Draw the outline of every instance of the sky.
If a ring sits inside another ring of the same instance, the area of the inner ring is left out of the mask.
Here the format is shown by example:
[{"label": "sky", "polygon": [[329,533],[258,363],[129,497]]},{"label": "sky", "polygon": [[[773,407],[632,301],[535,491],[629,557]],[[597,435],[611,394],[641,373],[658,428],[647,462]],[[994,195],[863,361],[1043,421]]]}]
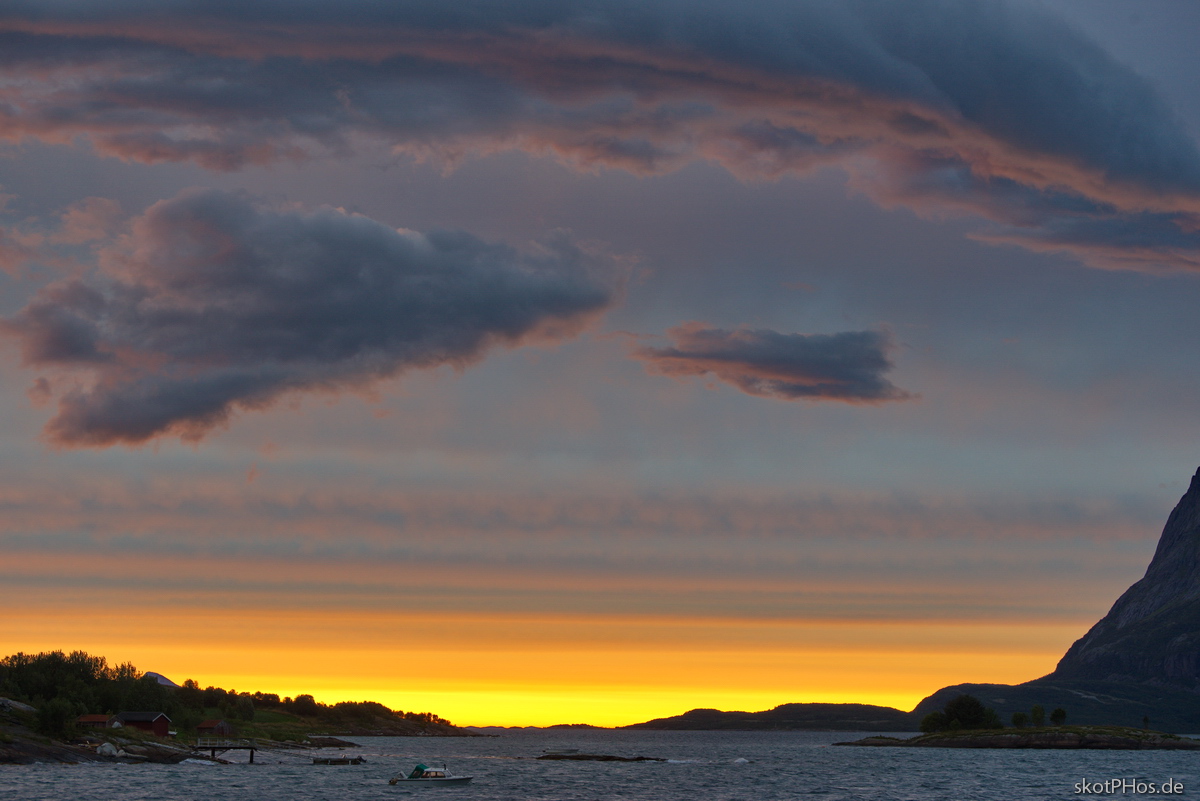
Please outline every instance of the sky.
[{"label": "sky", "polygon": [[943,685],[1023,681],[1041,677],[1145,569],[1165,520],[1200,461],[1194,414],[1200,399],[1200,102],[1194,90],[1200,8],[1180,0],[923,0],[403,2],[71,2],[0,2],[0,600],[0,651],[85,650],[181,681],[434,712],[461,725],[627,724],[701,707],[758,710],[789,702],[865,702],[908,708]]}]

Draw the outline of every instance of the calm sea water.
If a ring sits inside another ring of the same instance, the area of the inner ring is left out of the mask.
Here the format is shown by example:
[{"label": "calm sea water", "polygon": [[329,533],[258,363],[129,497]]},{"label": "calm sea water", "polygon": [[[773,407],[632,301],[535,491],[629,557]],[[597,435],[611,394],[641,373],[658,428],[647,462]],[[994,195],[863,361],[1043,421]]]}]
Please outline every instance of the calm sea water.
[{"label": "calm sea water", "polygon": [[[1183,795],[1150,795],[1155,798],[1200,798],[1200,752],[1041,751],[839,748],[829,744],[861,735],[810,733],[571,731],[515,732],[488,738],[360,738],[363,747],[345,753],[364,756],[369,762],[360,766],[313,766],[312,754],[337,755],[336,749],[298,754],[260,752],[254,765],[58,765],[0,766],[0,798],[18,801],[60,801],[78,799],[120,799],[126,801],[365,801],[428,797],[498,801],[597,801],[610,798],[643,801],[756,801],[774,799],[859,799],[878,801],[941,799],[948,801],[1096,798],[1075,793],[1074,783],[1115,778],[1160,783],[1169,778],[1184,785]],[[466,787],[410,788],[389,785],[387,779],[420,761],[476,778]],[[551,762],[533,759],[545,750],[567,749],[627,756],[643,755],[668,758],[666,763]],[[1118,791],[1110,797],[1137,797]]]}]

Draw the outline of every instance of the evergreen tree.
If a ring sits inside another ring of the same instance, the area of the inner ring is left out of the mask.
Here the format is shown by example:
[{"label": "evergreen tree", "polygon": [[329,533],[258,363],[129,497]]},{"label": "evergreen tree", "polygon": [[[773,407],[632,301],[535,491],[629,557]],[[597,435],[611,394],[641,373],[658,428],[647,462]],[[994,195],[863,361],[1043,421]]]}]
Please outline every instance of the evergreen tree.
[{"label": "evergreen tree", "polygon": [[927,733],[946,730],[994,729],[1004,728],[995,710],[986,707],[974,696],[962,694],[948,702],[942,712],[929,713],[921,722],[921,731]]}]

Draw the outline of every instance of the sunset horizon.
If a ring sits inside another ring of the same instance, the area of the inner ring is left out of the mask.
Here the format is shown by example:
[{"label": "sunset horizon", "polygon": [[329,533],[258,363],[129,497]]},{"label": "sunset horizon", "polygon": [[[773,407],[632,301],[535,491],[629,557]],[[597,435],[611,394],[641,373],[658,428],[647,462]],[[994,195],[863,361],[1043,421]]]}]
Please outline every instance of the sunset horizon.
[{"label": "sunset horizon", "polygon": [[[862,703],[911,711],[919,701],[942,687],[966,682],[1016,684],[1048,674],[1061,654],[1030,650],[1031,628],[1015,622],[965,630],[961,624],[926,626],[920,640],[881,651],[847,647],[785,651],[759,647],[731,655],[727,647],[685,651],[646,644],[625,650],[605,649],[592,642],[507,652],[486,641],[474,650],[453,646],[452,636],[470,637],[498,625],[577,625],[580,621],[535,619],[468,620],[429,616],[420,621],[441,637],[419,652],[423,667],[413,670],[411,649],[301,649],[273,644],[215,644],[186,639],[183,644],[125,644],[113,633],[89,646],[85,632],[78,633],[83,645],[57,646],[30,636],[25,653],[80,650],[106,659],[111,666],[126,662],[181,684],[186,680],[242,693],[266,692],[289,698],[306,693],[322,703],[374,701],[402,711],[432,712],[460,726],[548,726],[562,724],[622,726],[702,708],[758,712],[788,703]],[[781,625],[745,637],[745,626],[765,628],[760,621],[709,621],[712,630],[736,634],[739,642],[797,637],[846,641],[846,628],[857,629],[860,636],[894,641],[913,637],[909,627],[868,624],[808,626]],[[600,627],[638,627],[643,635],[674,629],[681,621],[589,620],[589,633]],[[1059,624],[1031,634],[1044,649],[1052,648],[1058,637],[1079,633]],[[344,618],[328,613],[304,622],[326,632],[347,625]],[[261,614],[239,624],[242,635],[253,640],[253,625],[264,625]],[[361,619],[343,635],[346,640],[363,640]],[[171,619],[187,626],[200,614],[179,614],[176,610]],[[995,647],[1012,642],[1015,650],[997,655]],[[397,673],[411,677],[403,687],[390,678]],[[528,665],[532,659],[541,665],[531,677]],[[563,677],[547,681],[547,673]]]}]

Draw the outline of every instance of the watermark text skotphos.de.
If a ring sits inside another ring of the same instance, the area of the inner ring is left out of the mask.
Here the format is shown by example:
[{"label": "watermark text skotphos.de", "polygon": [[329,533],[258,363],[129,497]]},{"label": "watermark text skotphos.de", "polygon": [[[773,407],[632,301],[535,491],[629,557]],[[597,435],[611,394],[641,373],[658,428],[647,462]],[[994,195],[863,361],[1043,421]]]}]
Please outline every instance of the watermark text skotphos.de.
[{"label": "watermark text skotphos.de", "polygon": [[1111,778],[1099,780],[1082,780],[1074,784],[1074,794],[1079,795],[1181,795],[1184,791],[1184,785],[1180,782],[1170,778],[1160,782],[1129,778]]}]

